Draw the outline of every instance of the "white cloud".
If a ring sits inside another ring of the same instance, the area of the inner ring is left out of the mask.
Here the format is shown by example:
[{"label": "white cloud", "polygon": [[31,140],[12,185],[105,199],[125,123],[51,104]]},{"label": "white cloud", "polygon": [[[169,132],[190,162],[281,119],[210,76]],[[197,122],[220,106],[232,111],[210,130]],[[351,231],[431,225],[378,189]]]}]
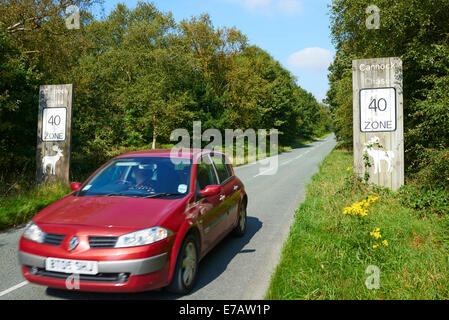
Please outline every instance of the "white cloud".
[{"label": "white cloud", "polygon": [[287,65],[293,68],[302,69],[308,69],[316,71],[326,71],[332,62],[333,61],[333,57],[332,53],[328,50],[322,48],[316,47],[312,47],[301,50],[290,55],[287,61]]},{"label": "white cloud", "polygon": [[271,14],[280,13],[286,15],[290,15],[290,16],[299,14],[302,10],[301,0],[226,0],[226,1],[235,3],[239,4],[252,11],[262,11],[265,13]]},{"label": "white cloud", "polygon": [[302,10],[302,6],[299,0],[278,0],[277,3],[278,9],[282,12],[288,15],[294,15],[299,14]]}]

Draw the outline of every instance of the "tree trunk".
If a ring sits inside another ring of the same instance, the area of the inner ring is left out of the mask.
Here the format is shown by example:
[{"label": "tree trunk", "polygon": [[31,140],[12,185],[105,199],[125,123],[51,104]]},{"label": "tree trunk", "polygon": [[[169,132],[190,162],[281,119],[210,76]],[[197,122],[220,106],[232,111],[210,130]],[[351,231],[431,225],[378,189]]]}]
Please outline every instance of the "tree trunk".
[{"label": "tree trunk", "polygon": [[153,133],[152,148],[153,150],[156,149],[156,143],[157,135],[156,131],[157,131],[156,121],[156,117],[157,116],[153,115]]},{"label": "tree trunk", "polygon": [[154,130],[153,132],[153,136],[152,145],[152,149],[156,149],[156,134]]}]

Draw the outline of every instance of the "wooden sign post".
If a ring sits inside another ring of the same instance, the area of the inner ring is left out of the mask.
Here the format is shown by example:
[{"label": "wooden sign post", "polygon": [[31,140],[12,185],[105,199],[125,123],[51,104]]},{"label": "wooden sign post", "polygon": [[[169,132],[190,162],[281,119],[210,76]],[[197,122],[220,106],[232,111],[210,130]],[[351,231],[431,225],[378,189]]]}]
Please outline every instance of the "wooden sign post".
[{"label": "wooden sign post", "polygon": [[71,129],[72,117],[73,87],[72,83],[65,85],[46,85],[40,86],[39,101],[37,143],[37,185],[46,182],[53,182],[60,180],[65,183],[69,184],[69,175],[71,152]]},{"label": "wooden sign post", "polygon": [[354,148],[354,171],[371,183],[397,190],[404,184],[404,149],[403,126],[403,76],[402,61],[398,58],[392,57],[390,58],[381,58],[357,60],[353,60],[353,126]]}]

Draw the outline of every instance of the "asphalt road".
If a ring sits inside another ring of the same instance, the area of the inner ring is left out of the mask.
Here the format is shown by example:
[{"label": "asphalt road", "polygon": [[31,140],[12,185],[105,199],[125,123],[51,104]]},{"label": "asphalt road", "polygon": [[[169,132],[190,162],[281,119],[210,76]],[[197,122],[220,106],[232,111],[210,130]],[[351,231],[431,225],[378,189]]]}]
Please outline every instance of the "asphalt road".
[{"label": "asphalt road", "polygon": [[18,264],[17,253],[18,242],[24,227],[0,233],[0,300],[25,299],[167,299],[216,299],[221,300],[244,299],[263,299],[269,284],[270,277],[279,260],[282,244],[287,236],[296,209],[305,196],[305,187],[323,159],[334,147],[336,143],[333,134],[325,139],[281,154],[278,159],[279,166],[276,174],[265,175],[267,166],[260,163],[251,164],[235,168],[236,174],[245,185],[249,200],[248,207],[247,234],[241,238],[227,237],[201,261],[196,286],[191,294],[183,297],[175,296],[163,291],[154,291],[132,294],[114,294],[92,293],[58,290],[29,283],[22,277]]}]

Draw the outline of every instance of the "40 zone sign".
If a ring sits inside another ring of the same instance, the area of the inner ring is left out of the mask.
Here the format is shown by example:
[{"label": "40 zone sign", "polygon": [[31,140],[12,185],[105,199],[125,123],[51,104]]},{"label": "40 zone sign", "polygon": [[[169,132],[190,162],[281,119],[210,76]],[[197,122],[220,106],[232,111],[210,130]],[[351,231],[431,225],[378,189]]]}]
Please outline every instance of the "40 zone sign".
[{"label": "40 zone sign", "polygon": [[396,92],[395,88],[375,88],[371,89],[360,89],[360,132],[391,132],[395,131],[397,127],[396,114]]},{"label": "40 zone sign", "polygon": [[67,112],[67,108],[63,107],[58,108],[44,108],[42,116],[42,140],[47,142],[52,141],[64,141],[66,138],[66,128]]}]

